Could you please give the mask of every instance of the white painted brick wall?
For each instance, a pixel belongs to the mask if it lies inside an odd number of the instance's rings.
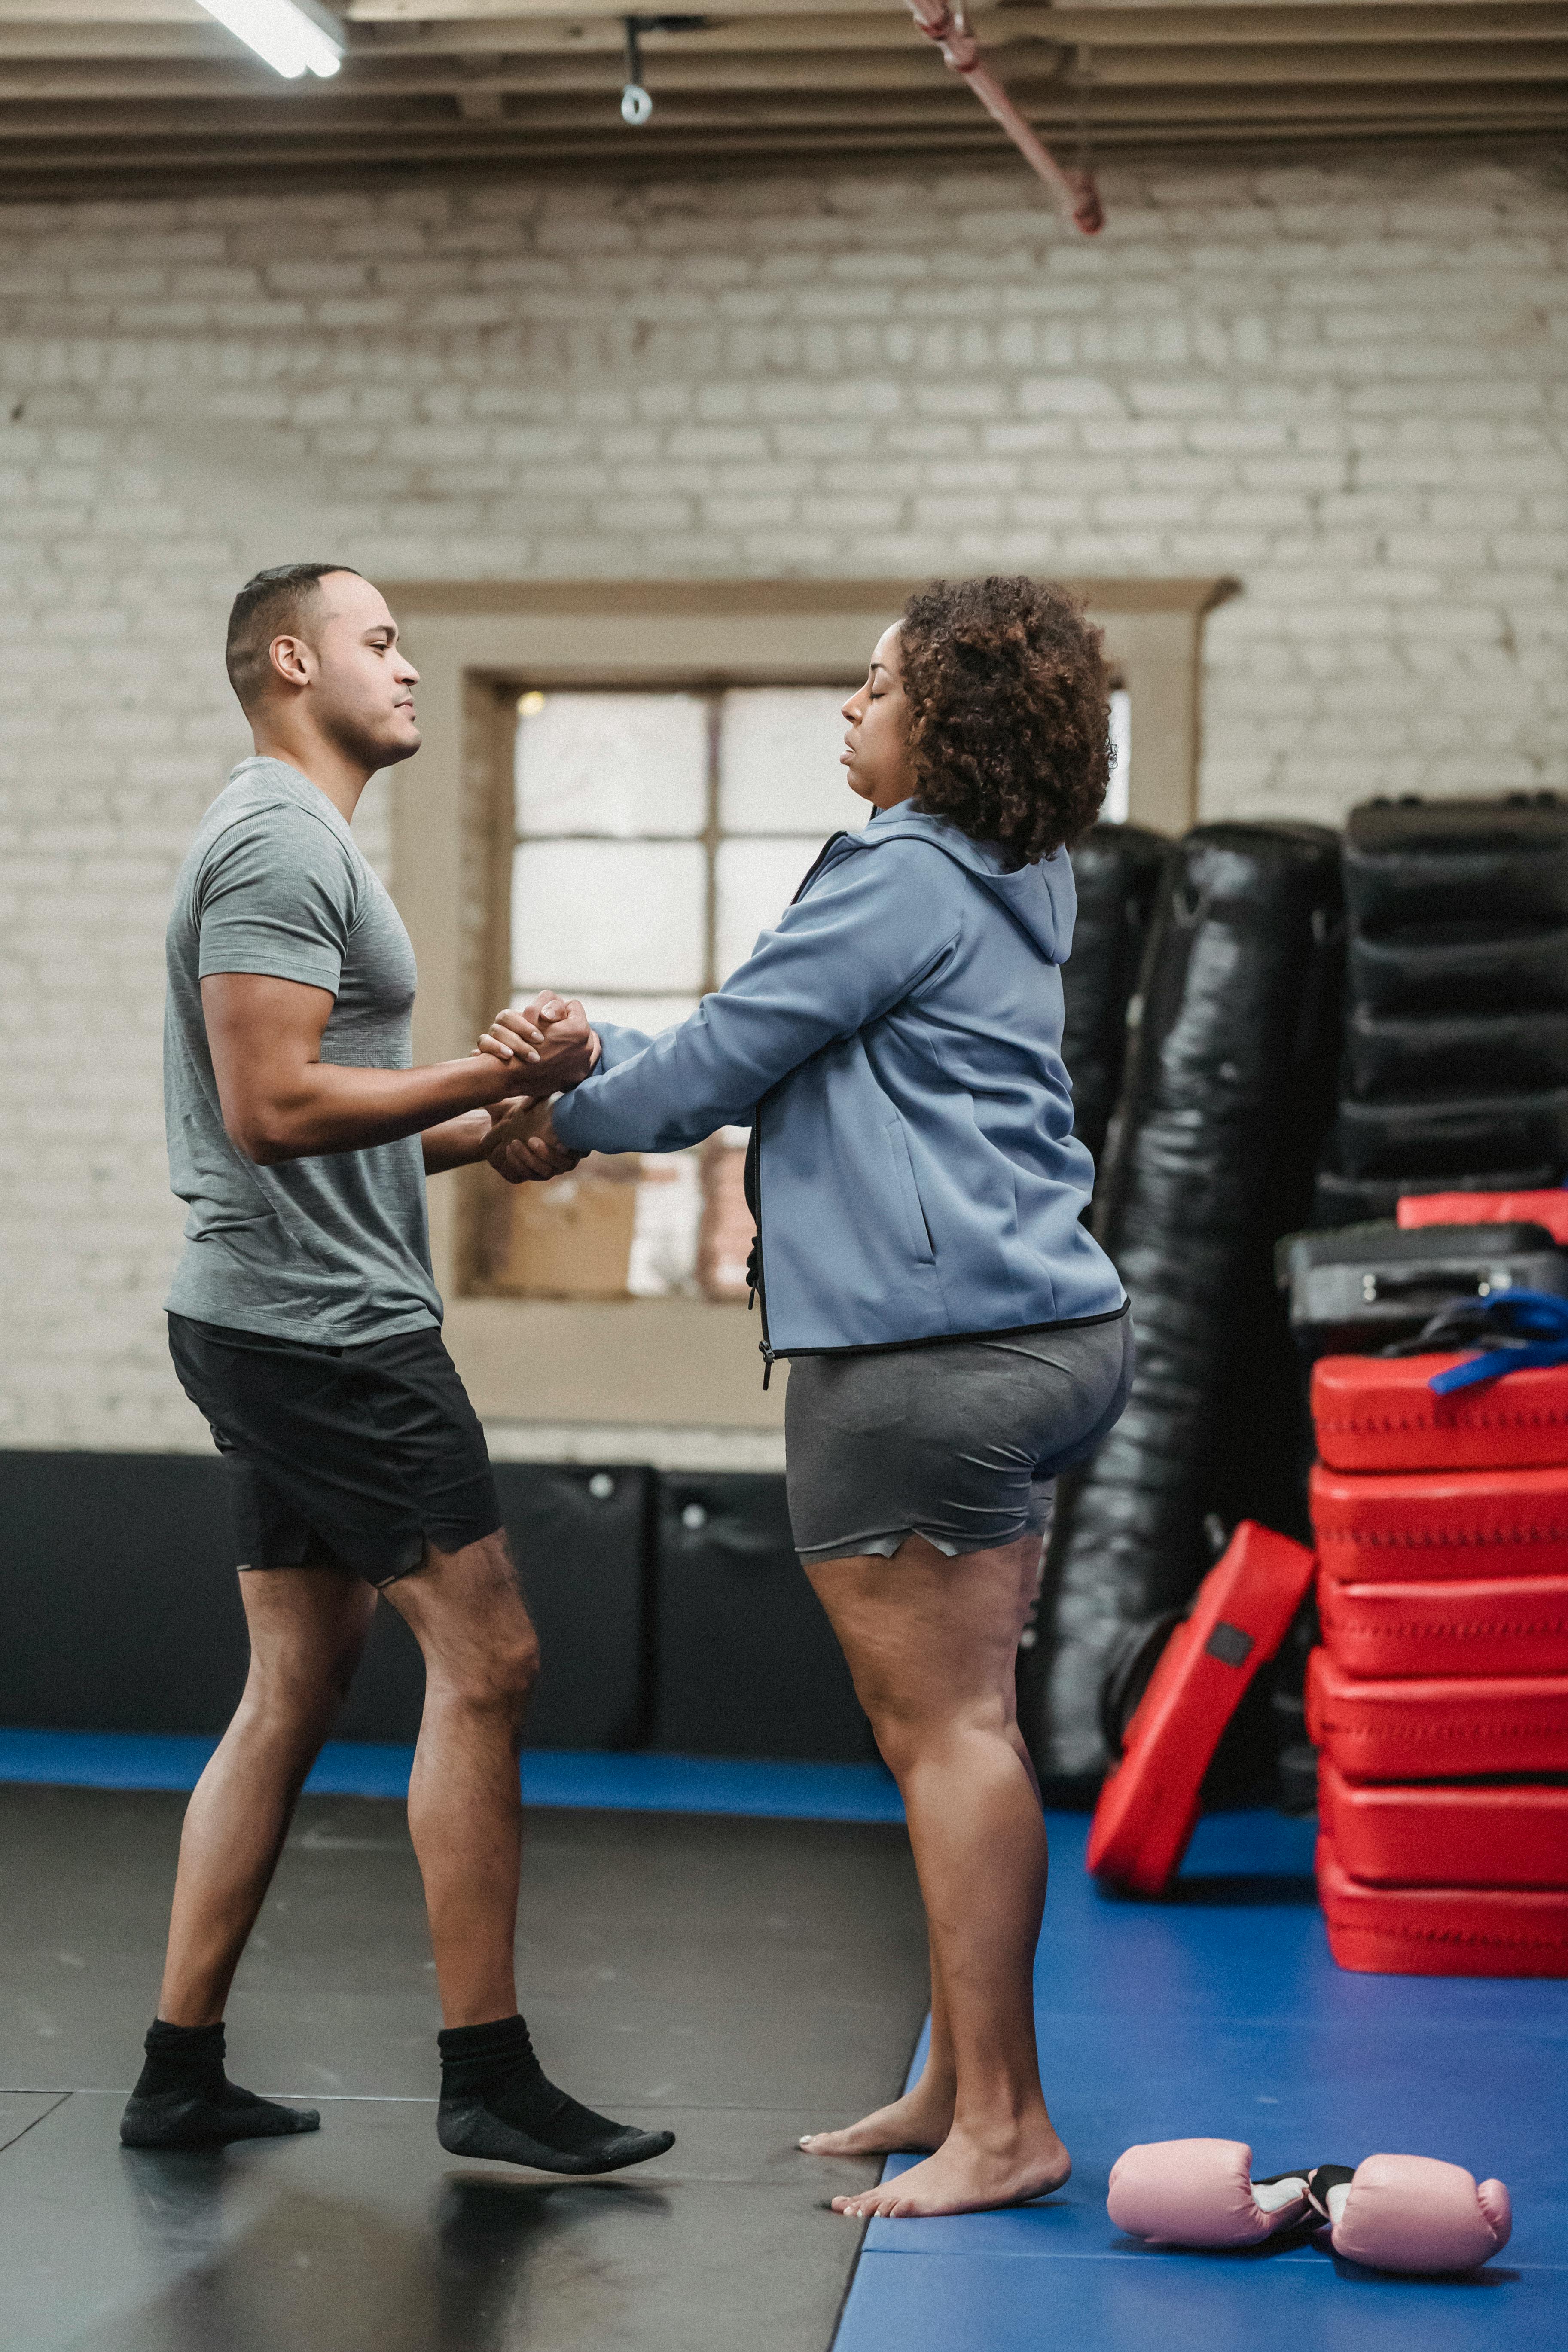
[[[262,562],[327,555],[388,576],[855,574],[1005,566],[1077,572],[1236,572],[1246,593],[1213,618],[1206,641],[1205,812],[1337,814],[1368,792],[1568,784],[1563,279],[1568,200],[1550,163],[1394,151],[1336,163],[1108,170],[1106,235],[1072,243],[1020,174],[479,190],[19,207],[0,214],[0,733],[4,761],[4,1329],[0,1444],[139,1446],[205,1443],[168,1370],[158,1307],[179,1230],[164,1185],[159,1080],[162,930],[170,880],[198,813],[245,742],[221,677],[221,625],[234,585]]]

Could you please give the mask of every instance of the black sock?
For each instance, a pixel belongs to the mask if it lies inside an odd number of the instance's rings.
[[[586,2173],[617,2169],[662,2153],[674,2143],[672,2133],[643,2133],[604,2117],[574,2100],[544,2076],[521,2014],[477,2026],[445,2029],[437,2035],[443,2068],[439,2135],[449,2151],[500,2158],[562,2172]]]
[[[132,2095],[141,2098],[177,2092],[209,2092],[225,2082],[226,2029],[223,2023],[186,2029],[155,2018],[146,2034],[144,2063]]]
[[[120,2136],[127,2146],[177,2147],[216,2146],[244,2138],[287,2136],[319,2128],[320,2114],[268,2101],[229,2082],[225,2072],[225,2028],[223,2023],[186,2029],[155,2018],[145,2037],[145,2063],[122,2119]]]

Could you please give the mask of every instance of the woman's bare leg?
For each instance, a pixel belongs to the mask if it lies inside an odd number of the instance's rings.
[[[929,1948],[931,1985],[931,2028],[926,2062],[919,2079],[905,2095],[845,2129],[806,2135],[799,2144],[814,2155],[859,2157],[868,2154],[934,2150],[946,2138],[953,2121],[956,2076],[950,2017],[938,1952],[933,1941]],[[1036,1601],[1044,1554],[1044,1538],[1031,1536],[1005,1549],[1021,1555],[1013,1654]],[[1033,1763],[1017,1724],[1016,1666],[1011,1660],[1003,1666],[998,1693],[1011,1741],[1038,1795]]]
[[[912,1536],[891,1562],[871,1558],[826,1562],[809,1571],[840,1641],[881,1750],[903,1793],[936,1965],[933,2000],[942,2003],[942,2043],[937,2043],[934,2006],[932,2062],[916,2090],[875,2121],[933,2130],[940,2115],[941,2066],[952,2070],[952,2121],[936,2153],[897,2180],[833,2204],[854,2218],[973,2211],[1046,2193],[1067,2179],[1071,2162],[1050,2121],[1040,2088],[1034,2027],[1033,1966],[1047,1886],[1046,1837],[1037,1786],[1017,1728],[1010,1691],[1025,1586],[1032,1592],[1038,1538],[952,1560]],[[813,2139],[813,2152],[839,2152]]]

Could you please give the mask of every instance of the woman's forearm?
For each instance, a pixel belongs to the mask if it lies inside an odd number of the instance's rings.
[[[421,1138],[425,1173],[431,1175],[485,1161],[491,1149],[499,1118],[510,1110],[512,1104],[509,1100],[494,1107],[473,1110],[422,1131]]]

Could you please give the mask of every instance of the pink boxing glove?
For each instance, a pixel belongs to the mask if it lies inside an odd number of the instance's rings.
[[[1309,2212],[1308,2168],[1259,2181],[1251,2179],[1251,2147],[1237,2141],[1199,2137],[1134,2146],[1120,2156],[1110,2175],[1109,2216],[1118,2228],[1152,2243],[1207,2248],[1252,2245],[1300,2221]]]
[[[1312,2171],[1310,2187],[1312,2207],[1328,2222],[1333,2252],[1362,2265],[1394,2273],[1450,2273],[1476,2269],[1506,2245],[1511,2231],[1511,2203],[1507,2187],[1495,2179],[1479,2184],[1463,2167],[1433,2158],[1376,2153],[1355,2168],[1326,2165]]]

